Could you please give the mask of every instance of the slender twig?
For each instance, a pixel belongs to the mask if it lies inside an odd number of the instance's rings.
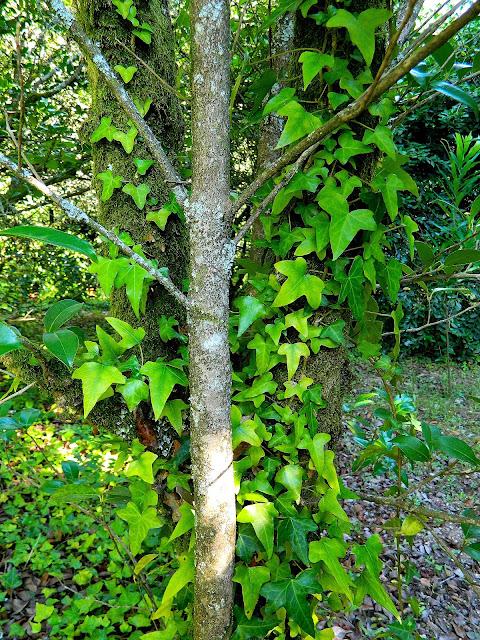
[[[18,141],[17,149],[18,153],[18,164],[21,169],[22,163],[23,128],[25,119],[25,91],[22,64],[22,53],[21,30],[21,22],[19,21],[16,27],[16,38],[15,36],[16,50],[17,74],[19,86],[19,94],[18,111],[19,115],[18,124],[18,131],[17,135]]]
[[[120,240],[116,234],[106,228],[90,217],[82,210],[70,201],[55,192],[43,182],[35,177],[26,169],[19,169],[17,165],[0,152],[0,166],[4,166],[17,176],[40,191],[58,205],[71,220],[87,225],[109,240],[119,248],[123,253],[127,255],[149,273],[152,277],[163,285],[172,296],[187,308],[190,304],[187,298],[175,285],[175,284],[158,269],[152,266],[149,261],[133,251],[130,247]]]
[[[406,329],[400,331],[401,334],[408,333],[414,333],[419,332],[428,328],[439,325],[444,323],[449,322],[453,319],[458,317],[480,306],[480,302],[472,305],[455,314],[437,321],[427,323],[419,327],[412,328]],[[385,332],[381,336],[395,335],[395,332]]]
[[[162,145],[140,113],[120,79],[113,70],[98,45],[89,38],[69,9],[63,4],[62,0],[50,0],[51,5],[59,21],[75,40],[84,54],[91,59],[96,68],[101,74],[119,103],[143,137],[152,154],[158,163],[158,168],[163,174],[165,180],[170,186],[176,197],[179,204],[184,205],[188,202],[188,193],[184,186],[181,178],[173,166]]]
[[[33,382],[24,387],[20,390],[12,394],[7,397],[0,399],[0,405],[1,405],[11,400],[16,397],[23,395],[26,392],[36,384],[37,383]]]

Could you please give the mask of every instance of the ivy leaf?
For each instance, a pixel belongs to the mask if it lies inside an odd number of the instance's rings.
[[[267,637],[269,631],[278,625],[278,619],[274,617],[263,619],[257,618],[247,619],[240,607],[235,607],[236,612],[237,624],[231,640],[247,640]]]
[[[396,149],[391,130],[386,126],[378,124],[373,131],[366,130],[362,140],[366,144],[374,144],[384,153],[385,153],[392,158],[396,158]]]
[[[271,305],[275,307],[285,306],[295,301],[305,295],[309,305],[314,309],[320,306],[324,282],[319,278],[313,275],[307,274],[307,263],[304,258],[299,257],[292,261],[282,261],[275,264],[275,269],[287,277],[287,279],[282,285],[275,299]]]
[[[119,13],[123,19],[127,19],[129,15],[130,9],[133,4],[133,0],[112,0],[112,4],[117,8],[117,13]]]
[[[79,345],[79,338],[74,332],[68,329],[61,329],[54,332],[48,332],[43,334],[43,341],[48,350],[58,359],[68,367],[71,368],[73,364]]]
[[[287,360],[288,380],[291,380],[299,366],[300,359],[302,356],[307,357],[310,355],[310,351],[308,347],[305,343],[299,342],[297,343],[286,343],[281,345],[278,351],[279,355],[285,355]]]
[[[279,344],[280,339],[282,332],[286,329],[286,325],[278,319],[276,319],[274,324],[270,324],[265,327],[265,331],[271,338],[277,347]]]
[[[144,291],[145,282],[149,282],[151,279],[147,271],[135,263],[129,263],[127,267],[119,274],[118,285],[120,287],[125,284],[126,289],[126,293],[136,317],[139,319],[140,315],[140,304],[141,304]]]
[[[400,288],[400,283],[402,275],[402,263],[395,259],[390,259],[385,265],[379,264],[377,266],[377,271],[382,288],[384,292],[388,297],[392,303],[396,302]]]
[[[332,67],[335,63],[332,55],[310,51],[306,51],[300,56],[299,61],[302,65],[302,69],[304,84],[304,90],[306,90],[316,75],[325,67]]]
[[[193,529],[195,520],[193,508],[187,503],[185,502],[179,506],[179,511],[181,515],[172,533],[169,538],[169,542],[170,542],[180,537],[189,531]]]
[[[340,563],[338,558],[343,558],[346,552],[345,545],[335,538],[329,538],[325,537],[318,541],[311,542],[309,546],[309,560],[314,563],[321,561],[325,564],[329,573],[332,575],[339,588],[339,592],[345,594],[350,601],[353,601],[353,596],[351,591],[352,581],[348,574]]]
[[[112,259],[101,256],[98,256],[97,262],[91,264],[88,269],[89,272],[96,274],[101,288],[106,296],[109,297],[116,278],[118,274],[127,264],[128,267],[128,260],[125,258]]]
[[[125,475],[128,477],[137,476],[141,478],[145,482],[153,485],[154,479],[152,467],[153,463],[158,457],[157,455],[149,451],[146,451],[140,455],[137,459],[133,460],[128,466],[125,471]]]
[[[164,231],[169,217],[171,215],[172,211],[166,207],[162,207],[160,210],[154,211],[149,212],[146,216],[146,220],[149,222],[154,222],[158,227],[162,231]]]
[[[329,233],[334,261],[342,254],[359,231],[364,230],[374,231],[377,227],[374,218],[373,212],[367,209],[360,209],[349,212],[339,210],[332,212]]]
[[[327,96],[330,104],[333,110],[336,110],[340,106],[349,100],[349,96],[347,94],[343,94],[336,92],[328,92]]]
[[[193,553],[190,553],[186,556],[180,556],[179,560],[180,562],[180,566],[171,577],[168,583],[162,598],[162,605],[170,604],[177,593],[179,593],[184,586],[193,581],[194,577],[194,564]],[[152,619],[155,619],[158,613],[158,611],[153,615]]]
[[[34,620],[37,624],[47,620],[51,617],[55,610],[54,606],[50,605],[46,605],[38,602],[36,602],[35,609],[35,615]]]
[[[124,83],[128,84],[132,79],[134,75],[138,69],[134,66],[130,66],[126,67],[122,65],[116,65],[114,68],[119,74],[124,82]]]
[[[343,27],[347,29],[352,43],[358,47],[367,65],[370,66],[372,62],[375,50],[375,30],[390,18],[391,12],[385,9],[379,9],[371,8],[360,13],[357,18],[351,13],[343,9],[339,9],[332,18],[331,17],[325,25],[330,28],[336,28]]]
[[[270,580],[270,570],[265,566],[248,567],[242,564],[236,565],[233,581],[241,585],[244,608],[245,615],[247,619],[251,619],[256,605],[258,601],[262,585]]]
[[[273,552],[274,536],[274,518],[278,516],[278,512],[272,503],[256,503],[245,506],[237,515],[237,521],[240,523],[251,523],[259,540],[262,544],[267,554],[268,559],[272,556]]]
[[[294,100],[294,96],[296,91],[294,88],[284,87],[275,95],[269,100],[265,106],[263,111],[263,115],[267,115],[274,112],[278,113],[283,107],[289,104]]]
[[[113,139],[121,143],[122,146],[127,154],[132,153],[134,147],[135,139],[139,131],[133,126],[129,128],[127,134],[117,129],[115,131],[113,135]]]
[[[413,234],[420,230],[417,224],[409,215],[404,215],[402,219],[407,237],[409,247],[410,259],[413,260],[414,256],[414,251],[415,239]]]
[[[295,578],[289,578],[268,583],[263,586],[261,590],[261,595],[265,597],[270,603],[272,608],[277,610],[284,606],[290,618],[305,632],[314,638],[315,634],[315,627],[312,616],[311,605],[308,601],[307,596],[313,593],[320,593],[323,591],[313,571],[308,570],[298,574]]]
[[[113,174],[111,170],[107,170],[107,171],[97,174],[97,178],[102,181],[103,185],[102,189],[101,198],[102,202],[108,201],[112,197],[114,190],[122,186],[123,178],[122,176],[118,176]]]
[[[360,141],[361,140],[354,139],[351,131],[346,131],[340,135],[338,140],[340,148],[335,151],[334,156],[341,164],[346,164],[352,157],[373,152],[372,148]]]
[[[82,309],[83,304],[71,299],[64,299],[52,305],[47,311],[44,318],[44,323],[45,331],[49,333],[57,331],[60,328]]]
[[[113,384],[122,384],[126,382],[126,379],[116,367],[96,362],[87,362],[73,372],[72,379],[81,379],[84,402],[84,417],[86,418],[97,402],[109,388]]]
[[[143,401],[148,401],[149,397],[149,388],[147,384],[141,380],[131,378],[123,385],[118,385],[116,389],[123,397],[127,405],[128,410],[131,412]]]
[[[284,147],[316,130],[323,123],[320,119],[304,109],[301,105],[294,101],[292,101],[277,111],[279,115],[284,116],[288,118],[279,140],[276,146],[277,149]]]
[[[163,523],[158,517],[155,507],[149,506],[142,513],[134,502],[128,502],[126,507],[116,510],[117,515],[123,520],[127,522],[129,526],[128,532],[130,548],[134,556],[140,551],[142,542],[144,541],[151,529],[160,528]]]
[[[18,333],[4,322],[0,322],[0,356],[14,350],[19,349],[23,346]]]
[[[247,345],[247,349],[255,349],[256,355],[256,362],[257,372],[260,376],[271,368],[271,356],[273,348],[273,344],[270,340],[266,340],[262,335],[257,333],[251,341]]]
[[[145,335],[145,329],[142,327],[134,328],[128,323],[115,317],[106,317],[105,319],[122,338],[119,344],[125,349],[129,349],[141,343]]]
[[[236,555],[242,560],[247,563],[250,563],[254,553],[261,550],[259,544],[258,538],[257,538],[251,525],[246,524],[238,526],[238,532],[236,546]]]
[[[150,159],[146,159],[134,158],[134,163],[137,169],[138,174],[142,176],[144,176],[147,172],[150,167],[154,164],[154,161]]]
[[[401,525],[400,534],[406,536],[415,536],[424,529],[424,525],[414,516],[408,515],[404,520]]]
[[[302,518],[287,516],[280,521],[278,528],[278,543],[283,545],[287,544],[291,545],[292,550],[303,564],[308,565],[308,552],[307,533],[317,531],[318,526],[314,521],[309,518]]]
[[[177,433],[181,436],[183,428],[183,421],[182,412],[189,407],[183,400],[179,399],[176,399],[167,401],[160,417],[167,417],[170,423]]]
[[[238,336],[239,337],[245,333],[245,332],[256,320],[265,316],[266,312],[265,306],[256,298],[252,296],[245,296],[237,298],[234,302],[234,304],[239,311]]]
[[[133,33],[146,44],[151,44],[152,36],[152,29],[148,23],[142,23],[139,29],[133,29]]]
[[[155,418],[158,421],[168,399],[176,385],[188,386],[188,380],[183,371],[161,360],[154,362],[148,362],[144,364],[140,371],[149,378],[151,400]]]
[[[288,490],[291,495],[293,500],[298,503],[300,498],[302,485],[303,471],[302,467],[299,465],[289,464],[280,469],[275,477],[275,481],[284,486]]]
[[[358,320],[362,320],[365,309],[364,290],[362,285],[364,280],[363,265],[363,261],[360,256],[356,256],[351,266],[347,277],[342,284],[338,300],[339,302],[343,302],[347,298],[354,317]]]
[[[102,117],[100,123],[91,135],[90,140],[91,143],[96,143],[105,138],[110,142],[114,139],[114,135],[117,130],[115,126],[111,124],[113,120],[109,117]]]
[[[123,192],[131,196],[137,206],[142,211],[146,203],[147,196],[151,190],[151,188],[148,184],[144,183],[136,186],[131,183],[127,183],[122,189]]]
[[[272,394],[276,391],[278,385],[273,380],[273,374],[269,372],[262,375],[254,380],[251,387],[243,390],[234,396],[233,400],[237,402],[253,401],[256,407],[260,406],[265,399],[265,393]]]

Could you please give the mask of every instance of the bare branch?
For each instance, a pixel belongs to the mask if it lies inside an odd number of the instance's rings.
[[[234,214],[245,205],[261,186],[286,166],[293,163],[301,154],[314,144],[324,139],[344,124],[359,116],[376,98],[382,95],[413,68],[444,44],[468,23],[480,13],[480,0],[476,0],[470,7],[439,34],[433,37],[425,44],[416,50],[397,64],[377,82],[373,92],[369,88],[356,100],[336,114],[327,122],[288,150],[276,161],[259,174],[241,194],[237,201],[232,206]]]
[[[50,3],[60,22],[69,32],[77,43],[84,54],[90,58],[107,83],[110,89],[117,99],[119,103],[136,126],[157,162],[165,180],[170,186],[178,201],[182,205],[186,204],[189,194],[183,186],[181,178],[174,168],[161,143],[155,135],[138,110],[119,77],[113,71],[98,45],[90,39],[73,15],[66,7],[61,0],[50,0]]]
[[[461,316],[470,311],[480,306],[480,301],[468,307],[457,313],[437,321],[427,323],[419,327],[411,328],[399,331],[401,334],[410,333],[416,333],[431,327],[446,323],[457,317]],[[395,335],[395,332],[387,332],[382,334],[382,336]]]
[[[12,394],[8,396],[1,399],[0,400],[0,405],[6,403],[12,399],[21,395],[22,395],[30,389],[37,384],[34,382],[27,385],[20,390],[15,392]]]
[[[56,203],[70,219],[87,225],[116,245],[120,250],[149,273],[153,278],[163,285],[172,296],[187,308],[189,306],[189,302],[186,296],[176,287],[174,283],[159,270],[151,265],[148,260],[136,253],[112,232],[104,227],[70,201],[58,194],[42,181],[33,176],[31,172],[23,168],[21,169],[12,161],[0,152],[0,165],[7,168],[18,177],[35,188]]]

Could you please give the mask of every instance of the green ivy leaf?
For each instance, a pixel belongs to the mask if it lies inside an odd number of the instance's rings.
[[[125,474],[127,477],[138,476],[145,482],[148,484],[153,484],[154,480],[152,467],[153,463],[158,457],[157,455],[149,451],[147,451],[142,453],[139,457],[131,462],[125,470]]]
[[[294,101],[292,101],[278,110],[278,114],[282,116],[287,117],[287,121],[281,135],[276,147],[278,149],[284,147],[316,130],[323,123],[320,119],[304,109],[301,105]]]
[[[48,350],[58,359],[68,367],[72,368],[74,360],[79,347],[79,338],[74,332],[68,329],[61,329],[54,332],[48,332],[43,334],[43,341]]]
[[[182,412],[189,407],[183,400],[179,399],[176,399],[167,401],[162,412],[161,417],[166,417],[179,436],[183,435],[182,434],[183,428],[183,419]]]
[[[392,158],[395,158],[397,153],[391,129],[386,126],[378,124],[373,131],[367,130],[363,137],[363,143],[368,144],[374,144],[384,153],[385,153]]]
[[[356,256],[351,266],[347,277],[342,284],[338,300],[341,303],[347,298],[354,317],[358,320],[362,320],[364,315],[365,307],[364,293],[363,284],[364,280],[363,265],[363,261],[360,256]]]
[[[105,258],[102,256],[98,256],[97,262],[91,264],[88,269],[89,272],[96,274],[101,288],[106,296],[109,297],[115,282],[117,275],[122,270],[129,264],[127,258],[119,258],[115,259]]]
[[[147,384],[141,380],[131,378],[123,385],[119,385],[115,388],[122,396],[126,402],[128,410],[131,412],[143,401],[148,401],[149,397],[149,388]]]
[[[299,465],[289,464],[280,469],[275,477],[275,481],[284,486],[288,490],[294,501],[298,503],[300,499],[303,475],[303,468]]]
[[[273,552],[274,536],[274,518],[278,516],[278,512],[272,503],[258,503],[245,506],[237,515],[237,521],[240,523],[251,523],[259,540],[262,544],[267,554],[268,559],[272,556]]]
[[[162,598],[162,605],[165,606],[165,605],[169,606],[177,593],[179,593],[184,586],[193,581],[194,577],[194,563],[193,554],[192,552],[187,555],[179,557],[179,567],[171,577],[168,583]],[[155,619],[159,611],[157,611],[151,619]]]
[[[278,543],[284,545],[291,545],[292,550],[303,564],[308,565],[308,551],[307,534],[318,530],[318,526],[311,518],[302,518],[289,516],[285,516],[280,522],[278,528]]]
[[[147,272],[147,271],[135,263],[130,263],[120,272],[118,279],[118,287],[125,285],[126,289],[126,293],[136,317],[140,319],[140,306],[143,300],[145,286],[151,281],[151,277]]]
[[[270,339],[265,340],[265,339],[262,335],[257,333],[251,341],[247,345],[247,349],[255,349],[256,355],[256,361],[257,373],[260,375],[268,371],[272,364],[272,352],[274,349],[274,345]]]
[[[97,178],[102,181],[103,185],[102,189],[101,198],[102,202],[108,201],[112,197],[114,190],[120,188],[123,182],[123,177],[121,176],[114,175],[111,170],[107,170],[107,171],[97,174]]]
[[[137,169],[138,174],[142,176],[144,176],[152,165],[154,164],[154,161],[150,159],[146,159],[134,158],[134,163]]]
[[[275,263],[275,267],[277,271],[287,276],[287,280],[283,283],[275,299],[271,305],[275,307],[285,306],[295,301],[305,295],[309,305],[314,309],[320,306],[324,282],[319,278],[313,275],[307,274],[307,263],[304,258],[299,257],[292,261],[283,261]]]
[[[138,29],[133,29],[133,33],[146,44],[151,44],[153,29],[148,23],[143,22]]]
[[[302,65],[302,69],[304,84],[304,90],[306,90],[317,74],[325,67],[332,67],[335,63],[332,55],[310,51],[306,51],[301,54],[299,61]]]
[[[343,253],[360,230],[374,231],[377,226],[375,222],[373,212],[367,209],[360,209],[349,212],[339,210],[330,214],[332,215],[329,232],[334,261]]]
[[[164,232],[168,219],[172,212],[169,208],[165,207],[160,208],[162,209],[150,212],[146,216],[146,220],[150,222],[154,222],[162,232],[163,230]]]
[[[151,529],[160,528],[163,523],[158,517],[155,507],[150,506],[141,512],[135,503],[129,501],[126,507],[116,510],[116,514],[123,520],[127,522],[129,526],[128,534],[129,538],[129,544],[133,555],[135,555],[140,551],[142,543],[145,539]]]
[[[236,565],[233,581],[241,585],[244,608],[245,615],[247,619],[251,619],[256,605],[258,601],[262,585],[270,580],[270,570],[265,566],[248,567],[242,564]]]
[[[144,183],[136,186],[131,183],[127,183],[122,189],[123,192],[131,196],[137,206],[142,211],[146,203],[146,199],[151,190],[151,188],[148,184]]]
[[[351,13],[343,9],[338,9],[334,16],[327,21],[326,26],[330,28],[338,28],[343,27],[347,29],[352,43],[358,47],[367,65],[370,66],[372,62],[375,50],[375,33],[376,29],[385,23],[391,17],[391,12],[385,9],[379,9],[371,8],[362,12],[356,17]]]
[[[395,259],[390,259],[385,265],[379,264],[377,266],[377,273],[384,292],[388,297],[392,303],[396,303],[400,289],[400,283],[402,276],[402,263]]]
[[[129,349],[140,344],[145,336],[145,329],[142,327],[134,328],[128,323],[122,320],[112,317],[106,317],[105,319],[122,338],[119,344],[125,349]]]
[[[47,311],[44,318],[45,331],[49,333],[57,331],[60,328],[82,309],[83,304],[71,299],[64,299],[52,305]]]
[[[339,561],[339,558],[344,558],[346,551],[346,546],[337,539],[324,537],[320,540],[311,542],[309,546],[309,560],[314,563],[322,561],[330,574],[335,580],[339,588],[339,592],[344,594],[352,603],[353,597],[351,589],[353,582]]]
[[[345,164],[354,156],[367,154],[373,152],[372,148],[360,141],[361,140],[354,139],[351,131],[346,131],[340,135],[338,141],[340,148],[335,151],[334,156],[341,164]]]
[[[414,536],[423,530],[424,526],[422,522],[418,520],[415,516],[409,515],[403,520],[400,531],[400,534],[406,536]]]
[[[404,215],[402,219],[407,237],[410,255],[410,259],[413,260],[414,256],[414,249],[415,239],[413,234],[419,231],[419,228],[416,222],[408,215]]]
[[[148,362],[144,364],[140,371],[149,378],[151,400],[155,418],[158,421],[168,399],[176,385],[188,387],[188,380],[183,371],[161,360],[154,362]]]
[[[131,126],[126,134],[118,129],[116,129],[113,135],[113,139],[120,142],[125,152],[128,154],[132,153],[134,147],[135,141],[138,131],[135,127]]]
[[[40,623],[47,620],[51,617],[55,610],[54,606],[50,605],[46,605],[38,602],[36,602],[35,607],[35,613],[34,622]]]
[[[241,296],[243,297],[236,298],[234,302],[235,307],[239,310],[238,337],[244,334],[245,332],[256,320],[265,316],[266,312],[265,306],[256,298],[252,296]]]
[[[127,380],[116,367],[96,362],[87,362],[73,372],[72,378],[81,380],[84,400],[84,417],[86,418],[97,402],[109,388],[113,384],[124,384]]]
[[[134,75],[138,69],[134,66],[130,66],[126,67],[122,65],[116,65],[114,68],[119,74],[124,82],[124,83],[128,84],[132,79]]]
[[[112,4],[117,8],[117,13],[119,13],[123,19],[127,19],[129,15],[130,10],[133,4],[133,0],[112,0]]]
[[[299,366],[301,356],[307,357],[310,355],[310,351],[308,347],[305,343],[299,342],[297,343],[286,343],[281,345],[277,352],[281,355],[285,355],[287,360],[288,380],[291,380]]]
[[[90,140],[91,143],[95,143],[105,138],[110,142],[114,139],[114,135],[117,131],[117,128],[112,124],[112,119],[109,117],[102,117],[100,123],[91,135]]]
[[[184,502],[179,506],[180,517],[172,533],[169,538],[169,542],[170,542],[180,537],[189,531],[193,529],[195,521],[194,512],[192,508],[189,504]]]
[[[308,570],[298,574],[295,578],[288,578],[265,584],[261,590],[261,595],[267,599],[273,609],[277,610],[284,606],[287,611],[288,616],[305,632],[314,638],[315,634],[315,628],[312,617],[311,605],[306,597],[313,593],[321,593],[323,590],[312,570]]]

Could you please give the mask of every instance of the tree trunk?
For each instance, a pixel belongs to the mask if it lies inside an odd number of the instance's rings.
[[[195,0],[192,5],[192,155],[192,192],[187,211],[190,245],[190,308],[188,322],[190,358],[191,448],[194,491],[196,546],[195,551],[195,566],[194,639],[199,640],[221,640],[229,636],[232,604],[232,578],[234,559],[236,520],[233,472],[231,423],[230,419],[231,371],[228,336],[229,288],[233,256],[229,241],[230,226],[228,221],[229,201],[229,8],[226,0]]]

